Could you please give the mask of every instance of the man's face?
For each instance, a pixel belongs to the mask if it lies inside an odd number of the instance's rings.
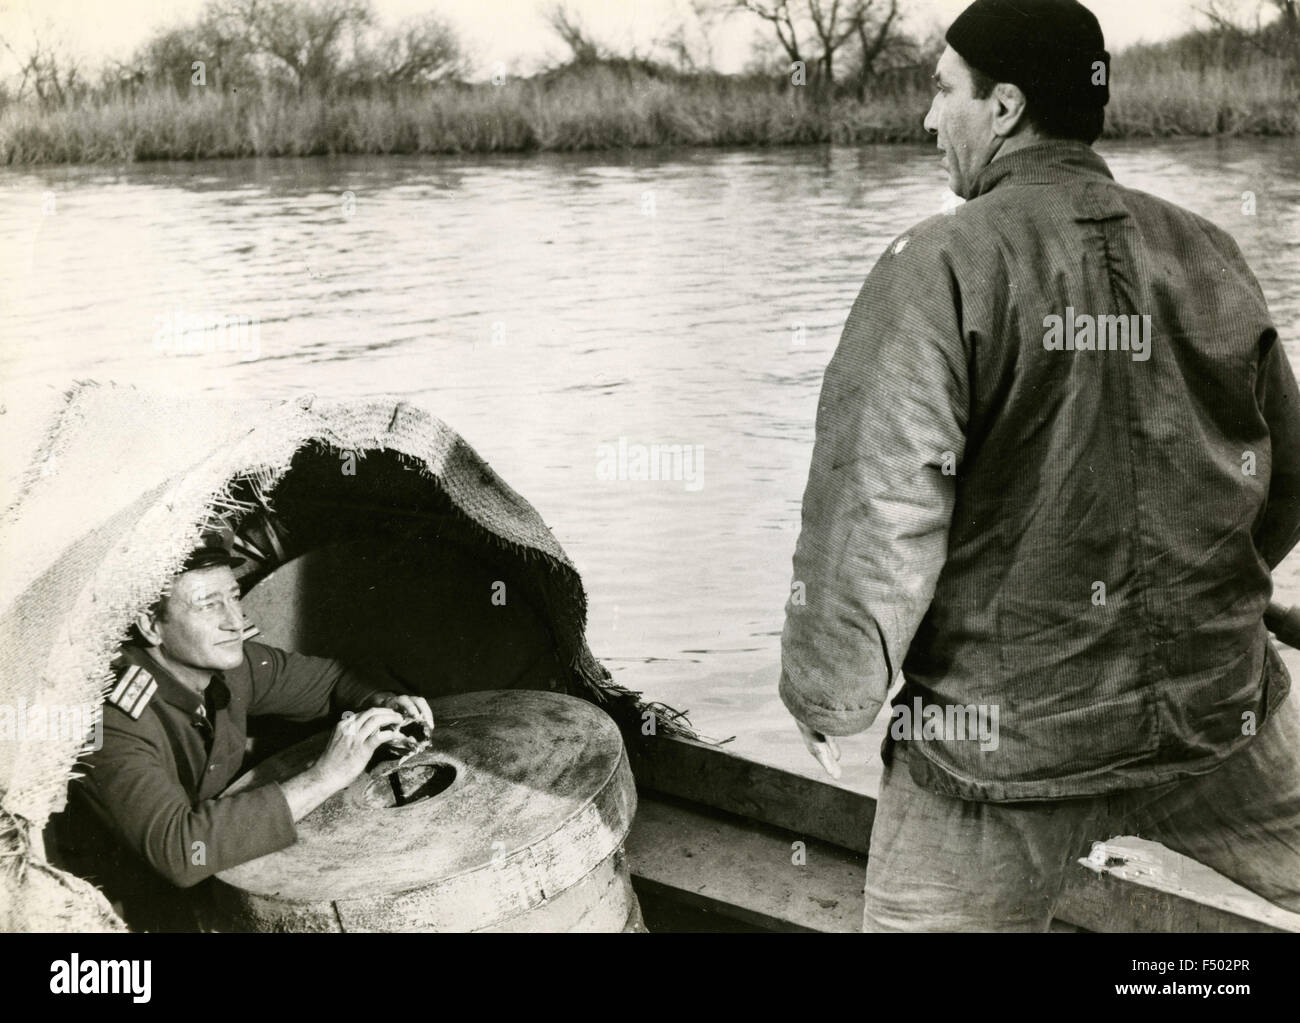
[[[168,659],[200,670],[225,671],[238,667],[243,660],[242,640],[244,620],[240,602],[240,589],[230,569],[224,565],[185,572],[174,579],[166,603],[166,619],[155,620],[155,627],[161,638],[160,646]]]
[[[947,47],[939,60],[934,78],[937,91],[924,123],[926,130],[937,135],[937,146],[944,154],[942,165],[949,175],[949,189],[963,198],[970,198],[969,191],[975,178],[993,159],[1002,141],[995,133],[993,126],[998,104],[995,93],[984,99],[977,99],[974,94],[974,83],[969,65],[952,47]]]

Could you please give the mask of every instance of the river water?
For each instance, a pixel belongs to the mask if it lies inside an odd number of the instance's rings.
[[[56,168],[0,173],[0,403],[91,377],[166,389],[266,397],[402,395],[448,421],[540,512],[580,569],[590,593],[590,645],[621,682],[691,712],[696,726],[751,756],[816,774],[776,694],[780,633],[821,376],[861,282],[888,241],[944,204],[944,180],[931,148],[883,147],[754,151],[699,150],[471,158],[352,158],[151,164],[120,169]],[[1233,234],[1254,269],[1294,361],[1300,354],[1300,153],[1294,140],[1193,140],[1100,146],[1118,180],[1201,213]],[[166,329],[180,317],[210,314],[258,321],[233,350],[189,352]],[[655,481],[607,478],[622,445],[683,445],[682,479]],[[845,784],[872,791],[883,723],[847,745]],[[1300,603],[1300,560],[1279,570],[1280,597]]]

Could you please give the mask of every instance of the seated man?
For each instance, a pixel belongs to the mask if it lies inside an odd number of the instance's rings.
[[[205,546],[192,554],[155,607],[136,619],[137,643],[125,645],[116,667],[119,680],[104,705],[103,747],[86,758],[84,778],[73,786],[71,811],[60,842],[72,854],[68,864],[101,884],[133,926],[152,930],[194,926],[196,901],[175,891],[197,885],[215,873],[294,844],[295,823],[362,773],[375,750],[388,741],[401,741],[403,719],[415,719],[432,729],[432,715],[425,699],[376,690],[333,660],[297,654],[246,641],[239,585],[230,569],[243,562],[219,546]],[[225,797],[219,794],[241,773],[250,716],[271,715],[303,722],[327,715],[332,706],[345,712],[316,763],[298,776]],[[112,834],[107,851],[90,831],[98,822]],[[101,846],[91,862],[76,854]]]

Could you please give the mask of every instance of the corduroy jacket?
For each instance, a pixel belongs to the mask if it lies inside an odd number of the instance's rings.
[[[781,698],[795,717],[827,735],[853,735],[873,723],[899,670],[906,679],[889,726],[895,738],[912,738],[918,781],[936,791],[988,802],[1066,798],[1148,786],[1210,771],[1251,739],[1291,683],[1262,623],[1274,567],[1296,543],[1300,526],[1300,412],[1296,382],[1260,289],[1232,238],[1204,219],[1158,198],[1118,186],[1101,157],[1081,142],[1045,142],[996,159],[976,178],[970,202],[920,224],[890,244],[863,286],[824,379],[782,644]],[[989,744],[952,726],[995,717],[997,737]],[[939,708],[925,727],[913,710]]]

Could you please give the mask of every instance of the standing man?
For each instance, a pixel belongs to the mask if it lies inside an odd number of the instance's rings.
[[[218,545],[204,546],[192,554],[156,606],[134,623],[140,642],[123,646],[116,685],[105,703],[103,746],[86,760],[84,778],[73,790],[81,806],[81,835],[65,833],[82,851],[96,843],[84,830],[88,817],[97,819],[110,846],[107,856],[93,857],[93,870],[133,925],[155,930],[192,926],[191,903],[175,889],[191,888],[222,870],[290,846],[296,841],[295,823],[361,774],[377,747],[404,738],[398,729],[404,718],[420,720],[431,730],[434,722],[425,699],[377,690],[333,660],[287,652],[243,640],[246,624],[240,604],[241,589],[231,570],[243,562]],[[332,711],[345,711],[316,764],[295,778],[223,797],[222,792],[241,771],[249,717],[271,715],[294,721],[311,721]]]
[[[1046,930],[1067,873],[1095,840],[1135,831],[1208,865],[1283,907],[1300,912],[1300,720],[1288,695],[1290,679],[1262,623],[1274,569],[1300,537],[1300,393],[1258,284],[1228,234],[1177,206],[1118,185],[1091,145],[1102,132],[1110,63],[1097,19],[1076,0],[976,0],[950,27],[925,128],[935,136],[960,209],[929,219],[894,241],[867,278],[824,379],[794,571],[796,597],[787,605],[780,692],[815,758],[837,774],[835,737],[862,732],[874,721],[899,670],[906,681],[894,705],[869,853],[865,930]]]

